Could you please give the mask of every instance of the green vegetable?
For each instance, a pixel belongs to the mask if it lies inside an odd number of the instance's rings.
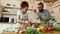
[[[39,32],[39,34],[43,34],[43,32]]]
[[[26,33],[29,34],[39,34],[39,32],[38,32],[33,28],[29,28],[23,31]]]
[[[35,34],[39,34],[39,32],[35,32]]]
[[[40,32],[45,32],[42,30],[40,30]]]
[[[56,31],[60,31],[60,27],[54,27],[55,32]]]

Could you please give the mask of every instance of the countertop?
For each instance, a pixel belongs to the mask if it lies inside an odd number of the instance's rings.
[[[2,32],[2,34],[20,34],[20,33],[12,32]],[[42,33],[45,34],[59,34],[60,32],[55,31],[52,33]],[[23,33],[21,33],[21,34],[25,34]]]

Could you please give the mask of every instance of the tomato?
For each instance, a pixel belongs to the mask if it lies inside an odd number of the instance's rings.
[[[51,30],[50,26],[49,28],[48,26],[48,30]]]
[[[47,27],[44,27],[44,30],[47,30]]]
[[[48,27],[48,30],[53,31],[54,30],[53,27]]]
[[[51,31],[55,30],[53,29],[55,28],[51,27]]]
[[[44,32],[45,32],[49,29],[47,27],[44,27]]]

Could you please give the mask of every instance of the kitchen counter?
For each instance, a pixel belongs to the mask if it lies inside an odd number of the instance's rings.
[[[0,24],[15,24],[17,23],[11,22],[0,22]],[[31,22],[34,23],[42,23],[39,21],[35,22]],[[27,22],[26,21],[26,23],[27,23]]]
[[[4,22],[0,22],[0,33],[4,32],[2,31],[8,28],[15,27],[15,23]]]
[[[60,32],[56,31],[52,32],[54,33],[43,33],[46,34],[59,34]]]
[[[11,32],[3,32],[0,34],[19,34],[21,33]]]
[[[2,32],[2,34],[19,34],[21,33],[11,32]],[[56,32],[50,33],[43,33],[46,34],[59,34],[60,32],[54,31]],[[24,34],[23,32],[22,34]]]
[[[0,33],[5,34],[19,34],[21,33],[11,32],[3,32],[3,30],[7,29],[5,28],[15,27],[15,23],[5,22],[0,22],[0,27],[1,25],[0,29]],[[55,34],[60,33],[60,32],[56,32],[56,31],[53,33],[51,33],[52,34]],[[43,33],[45,34],[51,34],[50,33]],[[59,25],[60,25],[60,24],[59,23]]]

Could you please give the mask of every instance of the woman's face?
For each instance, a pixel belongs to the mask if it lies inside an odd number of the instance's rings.
[[[24,12],[27,12],[28,8],[29,7],[26,7],[22,8],[23,13]]]

